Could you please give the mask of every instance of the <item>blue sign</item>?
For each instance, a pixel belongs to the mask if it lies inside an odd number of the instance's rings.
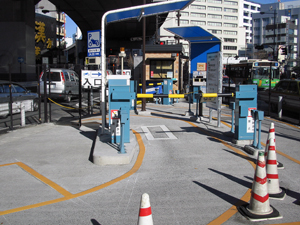
[[[18,61],[19,63],[23,63],[24,62],[24,58],[22,57],[18,57]]]
[[[101,30],[95,30],[93,31],[88,31],[87,34],[88,39],[87,46],[88,57],[95,56],[101,56]]]

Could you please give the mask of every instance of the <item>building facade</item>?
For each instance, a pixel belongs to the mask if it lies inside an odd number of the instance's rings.
[[[246,51],[248,44],[252,43],[252,13],[260,11],[260,4],[254,3],[249,1],[227,0],[196,0],[187,8],[180,12],[180,21],[178,24],[178,15],[176,12],[170,13],[166,21],[160,29],[159,34],[162,40],[171,40],[172,38],[171,34],[163,29],[168,27],[185,26],[198,26],[210,32],[222,40],[222,47],[223,57],[227,62],[227,58],[234,60],[233,56],[239,55],[239,50],[243,50]],[[184,49],[188,52],[188,48]],[[243,58],[246,55],[242,55]]]
[[[271,60],[277,60],[281,63],[282,71],[288,71],[297,64],[297,60],[299,60],[299,43],[300,39],[299,34],[300,27],[299,23],[300,15],[300,1],[291,1],[291,2],[267,4],[262,5],[260,13],[253,14],[253,42],[254,48],[261,45],[260,49],[255,49],[253,54],[255,58],[267,58]],[[286,49],[283,52],[282,49]]]
[[[65,38],[66,34],[65,27],[65,13],[60,12],[58,8],[47,0],[42,0],[37,4],[35,6],[35,14],[36,12],[35,21],[35,32],[36,30],[35,39],[35,51],[36,59],[37,63],[42,63],[60,64],[66,62],[65,57],[62,50],[65,48]],[[45,61],[43,62],[43,57]]]

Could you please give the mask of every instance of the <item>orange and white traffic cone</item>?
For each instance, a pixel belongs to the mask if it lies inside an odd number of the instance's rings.
[[[269,141],[269,145],[267,157],[267,163],[266,168],[268,183],[268,187],[269,197],[272,198],[282,200],[285,198],[286,193],[285,189],[279,187],[279,179],[277,167],[277,161],[275,145],[275,141],[272,137]]]
[[[262,221],[264,220],[279,219],[283,217],[279,213],[274,207],[270,206],[269,199],[268,189],[267,185],[266,168],[265,158],[263,152],[259,152],[258,156],[256,169],[254,179],[252,186],[252,190],[251,195],[250,204],[245,205],[238,207],[240,213],[248,219],[252,221]]]
[[[270,139],[274,139],[274,143],[275,147],[276,150],[275,139],[275,129],[273,121],[270,125],[268,136],[266,143],[265,152],[265,156],[267,159],[268,151],[269,147]],[[284,169],[284,168],[283,164],[277,161],[277,165],[278,169]]]
[[[138,225],[153,225],[153,221],[151,208],[150,203],[149,195],[146,193],[144,193],[141,198],[141,201],[139,214]]]

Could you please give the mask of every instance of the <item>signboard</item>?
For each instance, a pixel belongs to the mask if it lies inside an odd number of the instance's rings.
[[[208,53],[207,56],[207,65],[206,84],[206,93],[222,93],[222,53],[220,52],[216,52],[214,53]],[[221,108],[221,103],[222,99],[223,98],[219,97],[214,100],[216,101],[210,101],[206,103],[207,107],[217,110],[217,109]]]
[[[248,108],[247,124],[247,133],[254,133],[254,122],[255,122],[251,114],[252,109],[253,110],[256,110],[256,108]]]
[[[81,74],[82,76],[82,87],[86,89],[89,87],[100,88],[101,86],[101,70],[82,70]]]
[[[88,40],[87,47],[88,53],[88,57],[95,56],[101,56],[101,45],[100,47],[101,41],[101,31],[99,30],[96,30],[92,31],[88,31],[87,34]]]

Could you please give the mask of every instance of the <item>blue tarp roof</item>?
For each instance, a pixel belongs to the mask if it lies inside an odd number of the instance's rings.
[[[143,16],[144,17],[165,13],[173,11],[183,10],[185,8],[195,0],[175,0],[177,1],[172,1],[157,3],[148,4],[136,7],[132,7],[125,10],[120,9],[119,11],[108,14],[106,19],[106,23],[115,22],[128,19],[139,18],[144,11]]]
[[[209,32],[198,26],[189,26],[185,27],[180,27],[164,28],[168,31],[184,39],[189,41],[191,43],[204,43],[221,42],[221,40]]]

